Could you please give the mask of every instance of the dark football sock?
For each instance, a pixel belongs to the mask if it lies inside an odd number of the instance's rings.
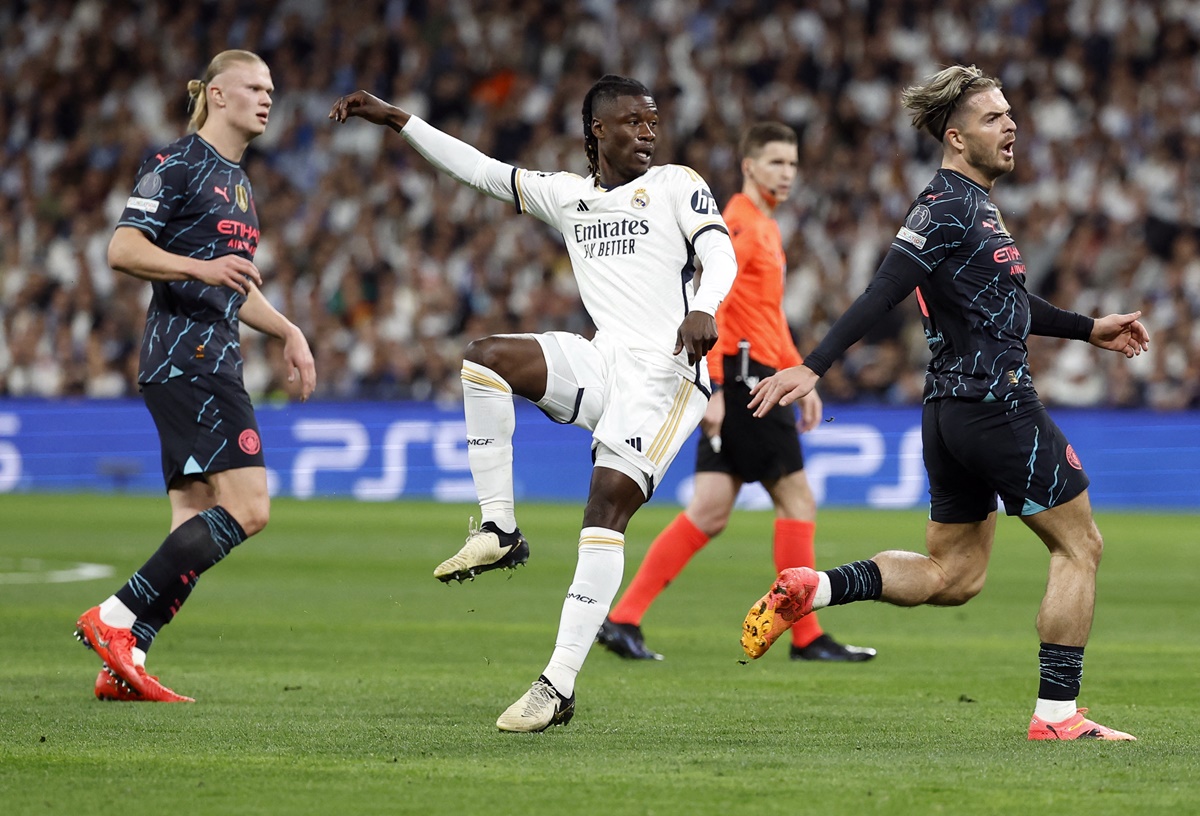
[[[137,647],[147,652],[161,628],[171,621],[180,608],[190,595],[198,582],[200,576],[190,573],[185,576],[181,575],[179,581],[173,584],[174,591],[162,594],[133,625],[132,632],[135,638]]]
[[[1039,699],[1061,701],[1076,700],[1079,694],[1082,676],[1084,648],[1054,644],[1041,643],[1039,653],[1039,670],[1040,674]]]
[[[878,600],[882,593],[882,580],[878,565],[870,559],[851,563],[826,571],[830,584],[830,606],[865,600]]]
[[[167,537],[159,548],[115,595],[137,616],[139,625],[135,625],[134,634],[139,648],[146,650],[161,627],[168,623],[190,594],[200,574],[220,561],[247,537],[238,523],[221,505],[208,509],[182,524]]]

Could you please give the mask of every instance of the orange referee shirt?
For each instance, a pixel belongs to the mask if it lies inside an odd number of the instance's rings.
[[[713,384],[722,384],[724,374],[723,357],[738,355],[738,341],[749,340],[751,359],[777,370],[801,364],[802,358],[792,340],[782,305],[786,263],[780,232],[776,221],[759,210],[747,195],[736,193],[722,212],[734,247],[738,268],[734,283],[718,310],[716,317],[719,338],[706,357]]]

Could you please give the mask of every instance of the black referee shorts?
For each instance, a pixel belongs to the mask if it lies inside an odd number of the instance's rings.
[[[178,479],[246,467],[266,467],[258,427],[250,398],[240,384],[212,377],[191,377],[184,375],[163,383],[148,383],[141,386],[145,403],[156,424],[160,440],[164,481],[168,491]]]
[[[709,438],[702,434],[697,450],[696,471],[726,473],[745,482],[771,482],[804,468],[802,451],[796,426],[797,418],[795,406],[777,406],[761,419],[755,418],[747,406],[750,400],[750,384],[739,380],[735,357],[726,357],[725,362],[725,385],[715,398],[725,398],[725,416],[721,429],[722,448],[719,453],[713,450]],[[774,369],[749,361],[749,374],[760,379],[774,373]]]
[[[1032,515],[1070,501],[1085,491],[1090,483],[1072,446],[1035,396],[1007,402],[971,402],[944,398],[923,405],[922,430],[925,463],[930,483],[930,520],[943,523],[961,523],[981,521],[997,508],[996,494],[1002,498],[1007,515]]]

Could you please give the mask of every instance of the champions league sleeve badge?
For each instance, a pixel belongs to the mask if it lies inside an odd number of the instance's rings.
[[[136,194],[143,198],[152,198],[160,192],[163,186],[163,182],[161,176],[154,172],[148,172],[141,177],[138,182],[135,189]]]
[[[914,232],[920,232],[926,228],[931,222],[932,218],[929,208],[923,204],[919,204],[910,212],[905,222],[905,227]]]
[[[911,210],[903,226],[898,232],[896,237],[913,245],[918,249],[923,249],[927,239],[919,232],[928,227],[932,220],[931,212],[926,205],[920,204]]]

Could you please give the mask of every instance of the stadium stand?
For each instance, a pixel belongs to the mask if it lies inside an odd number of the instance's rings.
[[[585,170],[578,99],[606,71],[636,76],[655,90],[664,123],[657,160],[689,164],[709,179],[720,202],[737,190],[736,135],[751,120],[776,117],[801,133],[802,188],[780,219],[790,262],[786,309],[803,351],[866,285],[912,198],[938,162],[937,145],[910,128],[897,101],[900,88],[953,62],[973,63],[1001,77],[1018,118],[1018,165],[995,194],[1027,263],[1029,287],[1058,305],[1093,315],[1140,307],[1154,339],[1152,353],[1131,361],[1065,341],[1031,338],[1036,382],[1051,405],[1200,407],[1200,4],[1178,0],[813,0],[581,0],[514,0],[212,1],[15,0],[0,10],[0,195],[0,395],[119,397],[133,394],[147,286],[108,269],[104,251],[142,156],[185,131],[185,85],[217,50],[251,48],[268,60],[277,89],[270,127],[247,158],[264,232],[257,258],[269,297],[306,330],[318,359],[319,398],[459,400],[459,358],[468,339],[501,331],[589,330],[558,238],[539,224],[438,177],[400,140],[369,126],[334,128],[325,117],[335,97],[360,87],[397,102],[501,159],[532,168]],[[823,380],[826,402],[916,403],[927,355],[915,305],[905,304]],[[279,354],[247,354],[246,385],[255,396],[283,395]],[[351,179],[369,179],[365,194],[355,194]],[[247,345],[267,342],[246,330]]]

